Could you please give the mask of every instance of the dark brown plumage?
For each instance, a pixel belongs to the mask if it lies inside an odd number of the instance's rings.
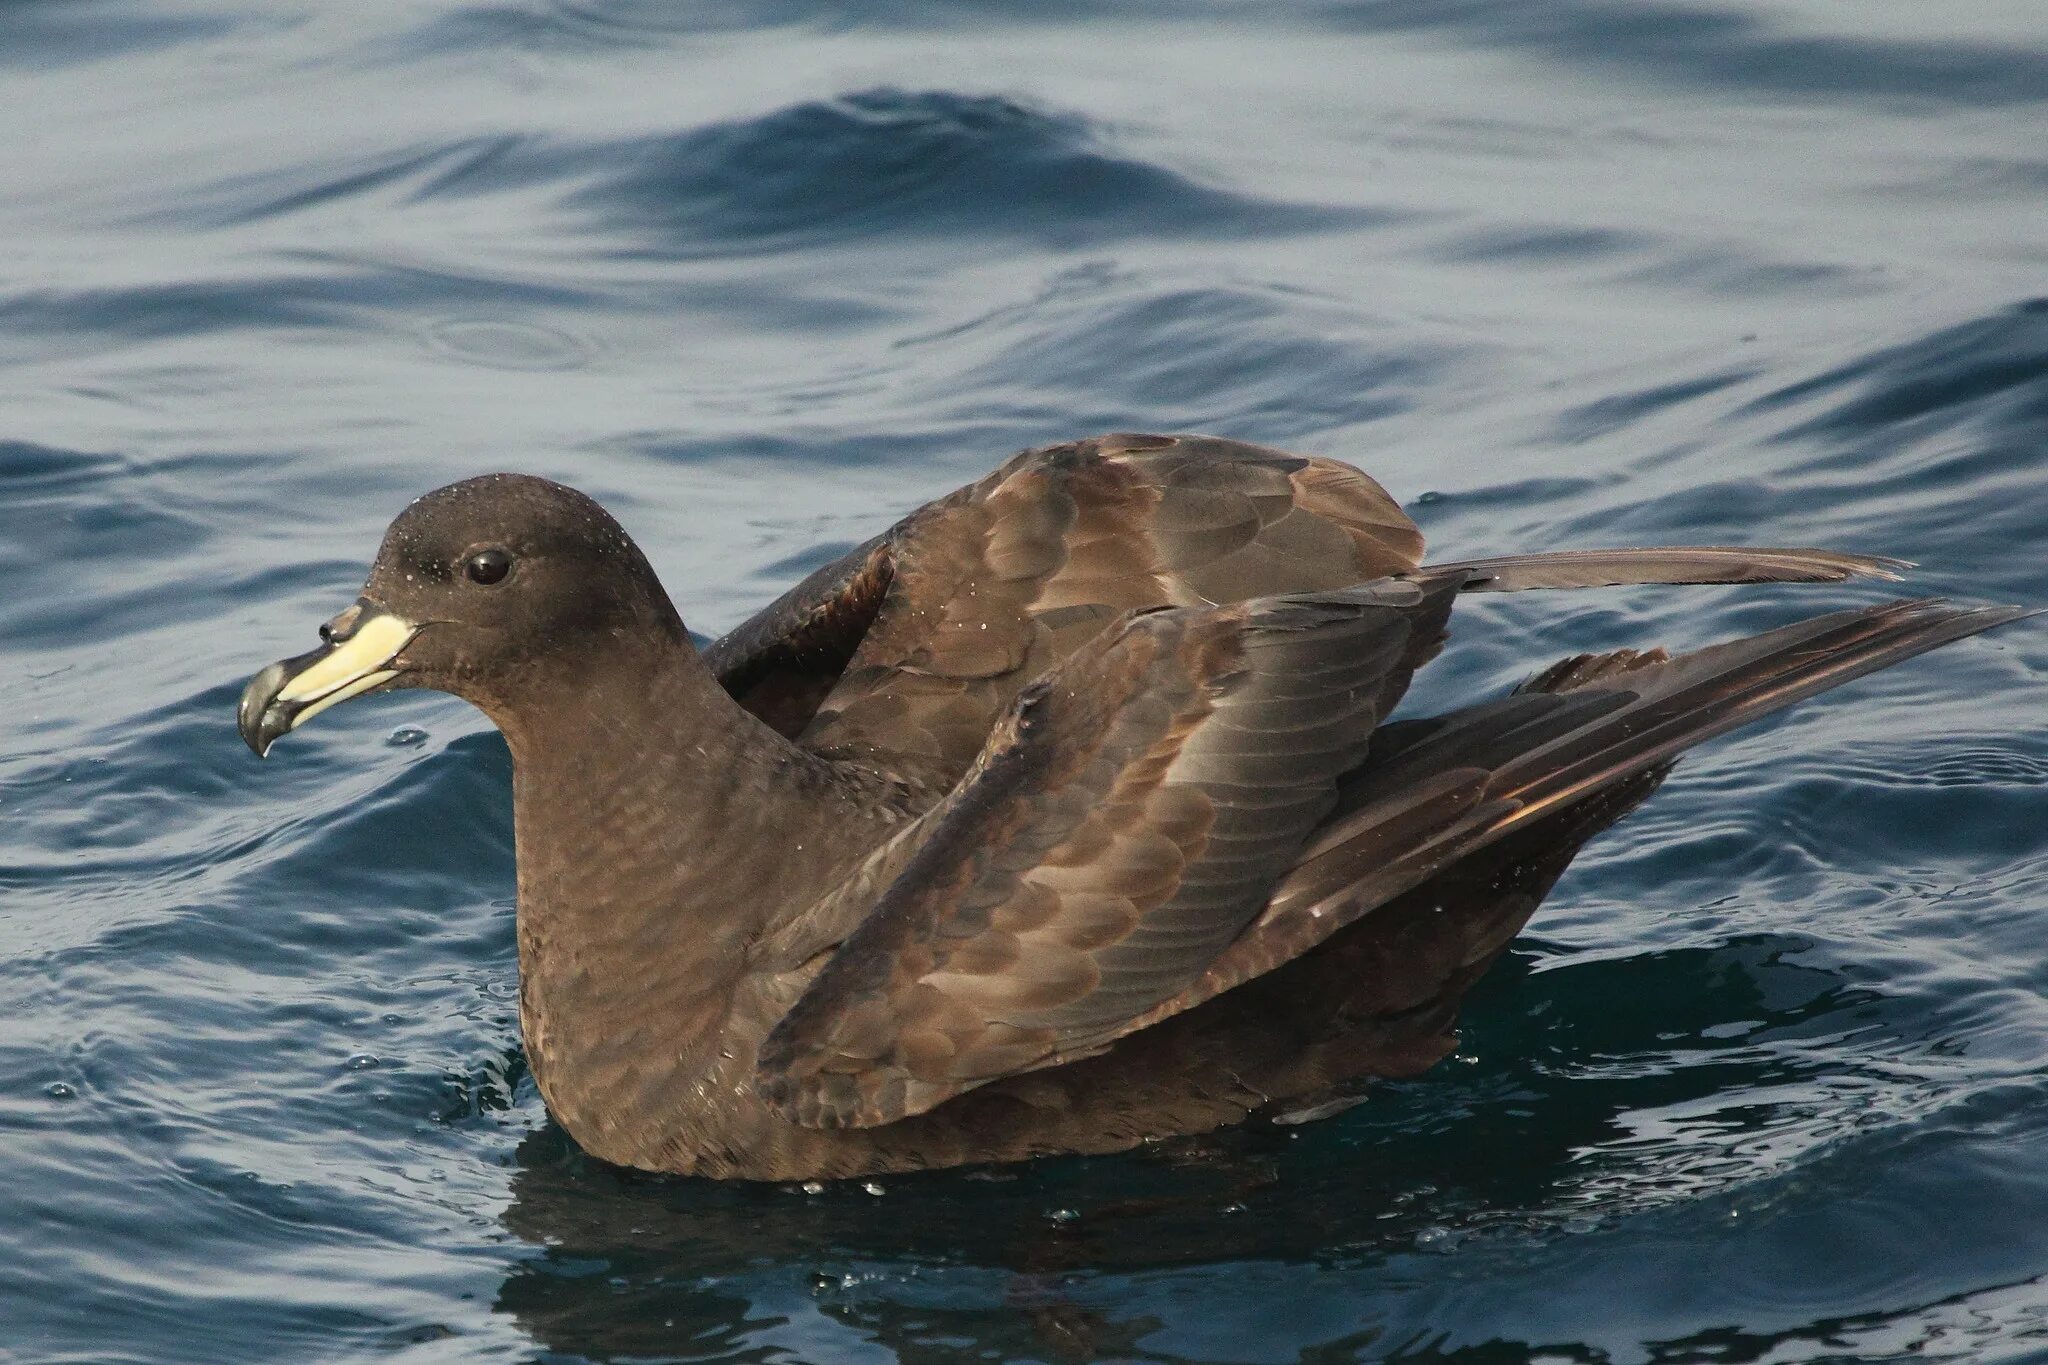
[[[818,572],[700,655],[639,550],[594,502],[544,480],[496,475],[429,493],[394,521],[358,604],[324,627],[322,648],[259,673],[242,700],[241,729],[257,751],[324,706],[368,691],[429,686],[471,699],[504,731],[514,759],[523,1027],[528,1057],[552,1113],[595,1156],[648,1169],[782,1180],[1121,1149],[1149,1138],[1211,1130],[1274,1104],[1308,1105],[1361,1078],[1414,1074],[1448,1050],[1457,1001],[1524,923],[1579,847],[1650,793],[1684,748],[1837,684],[2025,613],[1912,601],[1838,613],[1675,658],[1629,652],[1564,660],[1512,695],[1424,720],[1385,722],[1413,673],[1437,651],[1459,593],[1635,583],[1729,583],[1895,577],[1899,562],[1816,550],[1675,548],[1535,554],[1421,567],[1422,536],[1379,485],[1348,466],[1204,437],[1115,436],[1025,453]]]

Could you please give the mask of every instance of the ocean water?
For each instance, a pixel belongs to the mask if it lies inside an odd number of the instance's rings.
[[[1020,447],[1113,429],[1205,430],[1355,460],[1405,500],[1442,556],[1668,540],[1829,544],[1918,560],[1912,591],[2048,605],[2048,15],[2033,1],[1360,0],[1276,6],[1213,0],[411,0],[7,0],[0,12],[0,871],[0,1359],[12,1361],[1701,1361],[2048,1360],[2048,630],[2034,622],[1912,662],[1695,754],[1651,804],[1589,850],[1470,1005],[1456,1058],[1337,1117],[1107,1158],[801,1190],[644,1179],[586,1161],[546,1119],[518,1051],[507,757],[475,712],[418,692],[344,707],[256,762],[231,723],[240,683],[351,599],[385,522],[418,491],[492,468],[547,473],[598,494],[643,542],[696,630],[723,631],[811,566]],[[1416,690],[1425,705],[1481,694],[1564,652],[1631,643],[1688,646],[1886,593],[1852,586],[1533,595],[1461,608],[1455,647]]]

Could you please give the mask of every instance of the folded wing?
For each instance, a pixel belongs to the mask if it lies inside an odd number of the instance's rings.
[[[815,1126],[868,1126],[916,1113],[987,1081],[1097,1052],[1160,1004],[1188,990],[1255,917],[1337,799],[1339,779],[1360,763],[1374,727],[1439,640],[1462,573],[1382,581],[1343,591],[1272,598],[1230,607],[1145,613],[1091,642],[1023,695],[958,789],[902,838],[914,846],[876,855],[901,862],[879,900],[763,1046],[756,1083],[784,1117]]]

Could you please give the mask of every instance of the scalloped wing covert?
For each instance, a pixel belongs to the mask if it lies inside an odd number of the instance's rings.
[[[1135,1019],[1193,984],[1254,917],[1336,799],[1338,779],[1362,760],[1371,733],[1418,663],[1438,646],[1461,572],[1421,582],[1388,579],[1337,593],[1301,594],[1228,607],[1149,612],[1090,642],[1016,702],[957,791],[901,838],[911,848],[876,855],[893,866],[886,890],[763,1046],[758,1076],[763,1093],[784,1116],[811,1126],[869,1126],[913,1114],[992,1079],[1089,1055],[1130,1030]],[[862,878],[848,894],[872,894]]]
[[[1072,654],[1128,610],[1224,604],[1284,593],[1337,589],[1415,568],[1422,550],[1422,535],[1381,486],[1349,465],[1211,437],[1119,434],[1022,452],[987,477],[914,512],[886,534],[820,570],[707,652],[707,661],[745,706],[802,743],[832,756],[877,763],[938,793],[963,774],[1020,688]]]

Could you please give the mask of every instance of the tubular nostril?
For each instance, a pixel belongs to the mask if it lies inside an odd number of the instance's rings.
[[[363,604],[358,602],[328,620],[319,627],[319,636],[323,644],[331,647],[345,642],[353,637],[365,614]]]

